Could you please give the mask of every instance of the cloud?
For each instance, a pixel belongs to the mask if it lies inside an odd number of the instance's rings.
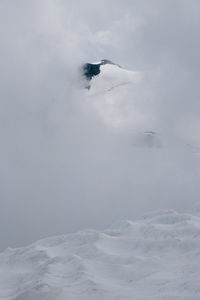
[[[199,157],[190,150],[199,148],[199,90],[198,86],[199,68],[199,44],[197,36],[199,25],[198,13],[200,8],[198,1],[141,1],[83,1],[26,1],[10,2],[3,0],[0,5],[0,15],[2,24],[0,28],[1,40],[0,58],[1,64],[0,99],[0,137],[1,141],[0,158],[1,172],[0,211],[1,247],[22,245],[44,236],[68,232],[88,227],[98,228],[106,226],[114,220],[122,218],[131,218],[149,209],[171,207],[182,209],[199,198]],[[117,128],[110,125],[94,106],[86,91],[80,88],[78,68],[82,62],[109,58],[127,68],[142,72],[145,80],[134,91],[134,99],[141,116],[136,123],[132,95],[127,91],[125,95],[117,95],[120,104],[114,114],[114,119],[119,117],[123,120]],[[133,135],[140,130],[157,130],[166,146],[162,149],[133,148]],[[103,110],[107,108],[106,99],[102,99]]]

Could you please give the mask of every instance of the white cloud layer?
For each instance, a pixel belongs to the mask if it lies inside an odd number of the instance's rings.
[[[44,236],[68,232],[87,227],[104,227],[116,219],[130,218],[149,209],[172,207],[182,209],[199,199],[200,191],[199,182],[200,170],[198,149],[200,145],[199,130],[200,126],[199,81],[200,65],[199,61],[200,43],[198,38],[200,25],[200,2],[195,0],[187,1],[144,1],[135,0],[117,1],[31,1],[10,1],[2,0],[0,4],[0,34],[1,38],[0,59],[0,138],[1,142],[0,155],[0,183],[0,212],[1,248],[9,246],[19,246]],[[130,92],[119,96],[120,102],[116,115],[115,103],[109,107],[112,116],[123,119],[119,126],[111,126],[94,107],[85,90],[81,90],[77,71],[80,64],[86,61],[95,61],[107,57],[128,69],[142,72],[144,76],[142,83],[134,91],[134,103],[138,103],[139,119],[135,121],[135,112]],[[164,147],[160,149],[139,148],[133,146],[133,135],[142,130],[157,130],[163,139]]]

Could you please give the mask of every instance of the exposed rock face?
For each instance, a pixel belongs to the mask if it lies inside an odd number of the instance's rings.
[[[106,59],[102,59],[99,63],[85,63],[82,68],[83,70],[83,75],[85,76],[87,80],[91,80],[93,76],[98,76],[96,75],[100,74],[100,66],[102,65],[109,64],[116,65],[116,64],[111,61]],[[118,66],[120,67],[121,66],[117,65]]]
[[[86,78],[87,80],[91,80],[93,76],[95,76],[99,74],[100,72],[100,65],[102,64],[95,64],[87,63],[83,65],[83,74]]]

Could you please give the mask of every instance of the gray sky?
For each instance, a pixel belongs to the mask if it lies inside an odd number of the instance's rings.
[[[183,210],[199,199],[200,191],[200,155],[193,150],[200,146],[199,130],[200,126],[199,77],[200,69],[199,54],[200,4],[198,0],[151,0],[99,1],[25,0],[13,1],[1,0],[0,5],[0,34],[1,38],[0,57],[0,136],[1,143],[0,154],[0,249],[10,246],[21,246],[40,238],[50,235],[65,233],[87,228],[103,228],[118,219],[132,219],[151,209],[174,208]],[[82,62],[98,60],[102,58],[108,58],[129,69],[137,70],[147,74],[143,83],[135,92],[135,96],[146,119],[151,113],[153,121],[149,126],[159,132],[164,140],[174,141],[159,150],[134,148],[131,142],[133,132],[140,129],[140,121],[138,126],[131,124],[115,130],[104,121],[87,98],[86,92],[79,88],[77,69]],[[130,94],[124,102],[128,109],[128,117],[133,119]]]

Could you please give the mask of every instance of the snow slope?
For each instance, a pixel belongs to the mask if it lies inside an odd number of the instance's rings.
[[[100,65],[100,72],[97,76],[93,76],[91,80],[89,81],[90,89],[86,91],[87,96],[89,102],[90,100],[90,105],[94,106],[96,110],[105,124],[112,128],[119,128],[124,126],[124,124],[134,120],[135,125],[138,126],[139,121],[141,126],[141,120],[144,120],[143,113],[144,113],[141,109],[141,96],[140,98],[140,102],[137,96],[138,88],[140,87],[140,83],[142,79],[142,75],[140,72],[129,70],[124,69],[117,65],[112,63],[112,64],[107,63],[107,64]],[[149,128],[145,126],[145,131]]]
[[[128,139],[132,141],[133,146],[145,148],[158,148],[169,147],[186,149],[193,153],[200,153],[200,144],[199,135],[194,133],[196,129],[192,132],[188,132],[184,126],[180,124],[172,128],[168,125],[166,126],[167,121],[170,125],[171,120],[166,119],[163,124],[163,116],[159,111],[158,107],[161,107],[164,100],[156,97],[156,84],[152,78],[151,72],[144,71],[130,70],[125,69],[114,63],[107,60],[103,60],[89,65],[98,66],[100,71],[97,75],[93,75],[90,80],[86,80],[86,86],[91,88],[85,91],[87,101],[89,102],[89,107],[93,107],[108,128],[115,131],[115,133],[125,135],[129,132]]]
[[[132,221],[122,221],[113,225],[108,229],[104,231],[85,230],[77,233],[44,239],[24,248],[14,249],[8,249],[0,254],[0,300],[7,300],[67,300],[98,300],[102,299],[135,300],[200,300],[200,214],[197,206],[197,215],[178,213],[172,210],[154,212],[144,215],[141,219]]]

